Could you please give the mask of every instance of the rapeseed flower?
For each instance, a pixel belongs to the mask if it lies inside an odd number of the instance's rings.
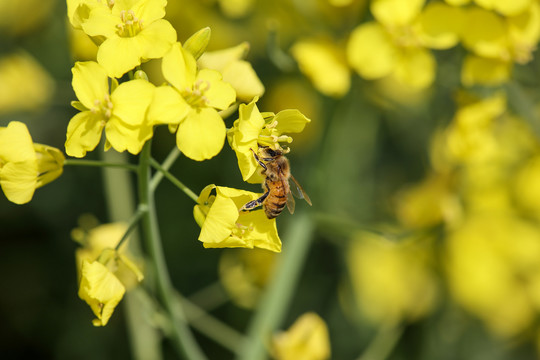
[[[209,185],[202,190],[197,204],[194,208],[194,216],[201,229],[199,239],[205,248],[242,247],[251,249],[256,247],[277,252],[281,252],[281,242],[277,232],[275,219],[268,219],[262,209],[248,212],[240,212],[239,209],[248,202],[257,199],[261,194],[231,188]],[[210,195],[215,188],[217,195]]]
[[[498,12],[503,15],[509,16],[516,15],[524,11],[534,0],[516,0],[512,1],[504,0],[444,0],[449,4],[455,6],[459,6],[468,4],[473,2],[477,5],[486,9],[487,10],[493,10]]]
[[[236,94],[232,86],[222,80],[222,76],[218,71],[207,69],[198,70],[196,61],[192,54],[177,42],[164,57],[162,63],[163,76],[185,101],[187,105],[184,115],[176,118],[174,123],[169,122],[172,129],[176,130],[177,147],[189,158],[200,161],[211,158],[219,153],[223,146],[226,134],[225,124],[218,111],[226,109],[235,101]]]
[[[250,63],[244,60],[249,48],[249,44],[245,42],[230,48],[214,51],[205,52],[198,60],[198,65],[202,68],[212,69],[220,72],[223,76],[223,80],[231,85],[236,90],[236,96],[238,101],[247,102],[251,101],[255,97],[264,95],[265,90],[264,86],[258,77]]]
[[[462,71],[462,82],[468,86],[477,84],[488,85],[497,85],[509,79],[514,63],[525,64],[533,59],[532,53],[536,50],[537,44],[540,39],[540,4],[531,1],[520,13],[503,17],[483,8],[473,7],[465,10],[464,20],[467,31],[462,34],[463,45],[472,52],[465,60]],[[515,2],[504,2],[510,4]]]
[[[64,156],[58,149],[45,145],[33,143],[32,139],[25,124],[14,121],[9,123],[7,127],[0,127],[0,185],[8,200],[17,204],[24,204],[31,200],[36,189],[54,180],[62,174],[64,161]]]
[[[241,104],[239,108],[239,118],[234,123],[232,128],[228,130],[227,135],[230,146],[236,153],[240,170],[245,181],[257,183],[262,181],[261,175],[255,172],[260,166],[254,158],[252,150],[257,153],[259,146],[268,146],[275,150],[282,149],[281,143],[287,144],[292,142],[292,138],[284,134],[302,132],[305,126],[311,120],[295,109],[284,110],[276,114],[270,112],[260,113],[256,105],[258,98],[256,98],[248,104]]]
[[[341,48],[334,45],[328,41],[314,40],[310,39],[297,41],[290,50],[298,64],[301,72],[305,74],[313,84],[315,88],[323,94],[335,97],[340,97],[346,94],[350,87],[350,72],[346,62],[345,55]]]
[[[95,326],[105,326],[126,291],[132,288],[142,281],[144,277],[138,265],[134,262],[125,241],[119,249],[115,249],[127,229],[126,223],[111,223],[100,225],[90,229],[78,228],[73,230],[72,237],[83,246],[76,250],[76,263],[80,283],[79,292],[79,297],[89,305],[97,318],[92,321]]]
[[[347,47],[347,54],[348,62],[359,75],[367,79],[378,79],[391,75],[401,82],[415,88],[425,88],[431,85],[435,76],[436,61],[429,49],[448,49],[458,43],[462,20],[460,10],[439,2],[430,3],[423,9],[425,0],[373,0],[370,7],[373,15],[377,21],[370,21],[359,26],[352,31]]]
[[[328,328],[324,320],[315,313],[310,312],[301,315],[287,331],[278,333],[273,336],[271,354],[274,359],[279,360],[323,360],[330,359],[331,355],[331,349]]]
[[[133,80],[114,86],[118,83],[113,82],[112,92],[109,91],[108,78],[106,72],[97,62],[77,62],[72,70],[73,76],[72,85],[79,100],[71,104],[81,111],[71,119],[68,126],[65,145],[67,154],[76,157],[84,157],[87,151],[92,151],[99,144],[103,129],[105,129],[106,139],[106,149],[112,147],[119,152],[128,151],[133,154],[139,153],[145,143],[152,135],[153,129],[151,124],[146,121],[146,112],[154,96],[155,86],[144,80]]]
[[[353,291],[359,308],[366,317],[376,324],[393,325],[403,321],[413,321],[426,315],[433,309],[437,298],[437,284],[434,273],[430,268],[431,256],[429,243],[419,241],[415,239],[409,239],[395,242],[374,234],[361,233],[354,239],[348,252],[348,264]]]
[[[106,71],[108,76],[118,78],[144,61],[162,57],[176,41],[176,32],[170,23],[163,19],[165,12],[166,0],[114,0],[106,3],[100,3],[89,6],[88,1],[81,4],[86,7],[86,12],[80,10],[78,15],[84,14],[79,21],[84,32],[91,37],[100,37],[105,38],[98,48],[97,61]]]

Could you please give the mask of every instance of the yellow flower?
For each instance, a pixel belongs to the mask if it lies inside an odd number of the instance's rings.
[[[194,208],[194,216],[201,229],[199,239],[205,248],[242,247],[251,249],[256,247],[277,252],[281,252],[281,242],[277,232],[275,219],[268,220],[263,210],[257,210],[249,212],[239,212],[240,208],[248,202],[256,199],[261,195],[255,193],[231,188],[209,185],[200,193],[198,204]],[[216,195],[211,195],[212,189],[216,189]]]
[[[115,0],[111,8],[107,6],[92,6],[87,18],[82,20],[82,28],[87,35],[94,37],[104,37],[105,39],[99,47],[97,55],[97,62],[103,66],[109,76],[118,78],[145,60],[162,57],[176,41],[176,32],[170,23],[164,19],[166,0]]]
[[[61,175],[63,168],[64,160],[64,156],[58,149],[40,144],[34,144],[25,124],[14,121],[9,123],[7,127],[0,127],[0,184],[4,193],[9,200],[17,204],[23,204],[28,202],[32,199],[35,189],[40,187],[54,180]]]
[[[361,25],[352,31],[347,47],[347,54],[348,62],[359,75],[367,79],[376,79],[388,76],[394,76],[401,82],[415,88],[426,88],[434,81],[436,61],[428,49],[447,49],[457,44],[461,27],[461,11],[442,3],[435,2],[428,4],[422,12],[425,0],[376,0],[371,3],[371,11],[376,20]]]
[[[485,214],[471,216],[461,226],[451,233],[447,243],[447,272],[451,291],[457,302],[484,322],[491,331],[500,336],[509,337],[514,336],[528,329],[535,320],[540,306],[540,244],[538,240],[540,233],[538,226],[505,213],[501,214]]]
[[[125,292],[125,288],[115,275],[110,272],[107,267],[97,261],[91,262],[84,260],[82,265],[81,274],[82,273],[79,290],[79,297],[89,305],[97,318],[93,320],[93,326],[105,326],[108,322],[115,308],[122,298]]]
[[[36,110],[48,104],[54,91],[55,85],[54,81],[38,62],[27,53],[22,51],[19,51],[12,54],[0,58],[0,114],[17,111],[26,110]]]
[[[164,77],[187,103],[187,108],[184,116],[175,119],[175,124],[169,122],[177,127],[176,139],[178,148],[189,158],[200,161],[211,158],[219,153],[223,146],[226,134],[225,124],[217,111],[227,109],[235,100],[235,91],[230,85],[222,80],[222,76],[218,71],[207,69],[198,70],[195,59],[191,53],[183,48],[177,42],[164,57],[162,63],[162,69]]]
[[[429,313],[434,308],[437,292],[437,286],[434,275],[429,267],[430,261],[430,248],[424,243],[411,239],[394,242],[373,234],[362,233],[352,243],[348,253],[348,264],[353,290],[360,309],[372,321],[379,324],[393,325],[402,321],[413,321]]]
[[[68,155],[76,157],[84,157],[87,151],[92,151],[99,143],[103,129],[105,129],[107,142],[106,149],[111,147],[120,152],[127,150],[133,154],[139,153],[145,143],[152,135],[152,125],[147,122],[145,116],[148,108],[153,98],[155,89],[153,85],[143,80],[133,80],[120,84],[109,93],[108,78],[104,69],[98,64],[94,62],[77,62],[72,70],[73,78],[72,85],[79,100],[71,104],[81,111],[70,120],[67,130],[65,147]]]
[[[323,360],[330,359],[331,354],[329,334],[327,326],[323,319],[319,317],[316,313],[309,312],[302,315],[295,322],[288,330],[274,335],[272,339],[272,357],[277,360]]]
[[[295,43],[291,49],[291,53],[298,63],[301,71],[309,78],[317,90],[324,94],[329,96],[340,97],[348,92],[350,85],[350,74],[345,60],[345,56],[340,48],[328,42],[313,40],[303,40]]]
[[[244,42],[236,46],[226,49],[208,52],[205,52],[198,61],[199,67],[204,68],[213,69],[222,73],[224,81],[230,84],[235,90],[238,101],[249,102],[255,97],[264,95],[265,90],[264,86],[260,80],[249,62],[243,60],[247,54],[249,48],[249,44]]]
[[[223,252],[219,262],[219,275],[221,283],[235,304],[245,308],[251,309],[256,306],[267,284],[271,277],[274,266],[277,260],[278,254],[261,249],[234,249]]]
[[[262,181],[261,175],[255,172],[261,167],[255,160],[250,148],[257,153],[259,145],[264,146],[268,146],[274,149],[281,149],[280,143],[288,143],[292,142],[292,138],[284,133],[295,133],[302,132],[306,124],[311,121],[296,109],[290,109],[281,111],[277,114],[268,112],[261,114],[256,105],[258,98],[246,105],[242,103],[239,108],[239,119],[235,121],[232,128],[228,130],[227,135],[230,146],[236,153],[240,170],[245,181],[257,183]]]
[[[20,36],[33,30],[37,27],[43,24],[44,21],[48,19],[53,12],[56,2],[52,0],[27,0],[23,1],[0,1],[0,33],[2,33],[3,39],[8,35],[15,36]]]
[[[464,84],[469,86],[477,84],[486,85],[496,85],[508,80],[511,74],[513,63],[525,64],[532,60],[532,54],[536,49],[537,44],[540,39],[540,4],[533,2],[525,7],[523,11],[512,16],[503,17],[485,9],[476,7],[468,8],[465,12],[465,25],[467,29],[463,34],[463,45],[475,54],[467,58],[464,64],[461,77]],[[510,4],[515,2],[504,2]]]
[[[128,250],[128,241],[124,242],[120,248],[116,251],[113,250],[122,238],[127,229],[127,225],[123,223],[110,223],[100,225],[89,229],[81,228],[77,228],[72,231],[72,237],[83,246],[76,250],[76,259],[77,271],[80,279],[82,274],[81,268],[84,261],[92,262],[98,259],[107,266],[110,270],[121,282],[128,290],[132,288],[142,281],[144,276],[139,268],[138,261],[132,261],[133,257]]]

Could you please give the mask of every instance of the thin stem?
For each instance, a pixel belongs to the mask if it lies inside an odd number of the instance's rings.
[[[206,358],[196,342],[185,320],[185,316],[182,308],[175,303],[174,296],[174,292],[169,275],[166,264],[159,231],[153,193],[150,188],[151,141],[148,141],[144,146],[140,154],[139,172],[138,172],[140,204],[148,207],[148,211],[143,214],[142,223],[142,229],[147,250],[151,259],[151,265],[156,278],[157,295],[169,317],[172,327],[171,340],[179,355],[191,360],[202,360]]]
[[[137,210],[130,219],[128,227],[124,234],[118,243],[115,248],[115,250],[118,250],[121,246],[124,243],[131,233],[136,227],[138,223],[142,217],[148,210],[148,208],[144,205],[139,205],[138,209]]]
[[[258,306],[248,330],[248,338],[239,350],[237,360],[257,360],[266,359],[266,346],[271,336],[281,324],[285,316],[298,281],[311,243],[314,228],[311,218],[303,213],[294,215],[298,217],[291,224],[285,236],[287,247],[276,267],[275,273]]]
[[[181,153],[179,149],[175,146],[174,146],[170,153],[168,155],[163,163],[161,164],[162,168],[168,171],[170,168],[174,163]],[[150,187],[151,191],[155,191],[155,190],[163,178],[164,176],[162,172],[157,172],[152,178],[150,183]]]
[[[245,340],[244,336],[239,332],[208,314],[207,312],[189,300],[179,294],[177,294],[178,305],[182,305],[186,313],[187,321],[196,329],[224,347],[233,352],[242,346]]]
[[[66,159],[64,162],[64,166],[79,166],[102,167],[113,167],[122,168],[133,171],[137,171],[138,167],[135,165],[124,163],[115,163],[96,160],[74,159]]]
[[[160,172],[170,181],[187,195],[197,203],[198,203],[198,196],[190,189],[179,180],[167,170],[162,167],[157,161],[152,158],[150,158],[150,165]]]
[[[395,347],[401,337],[403,333],[403,327],[400,327],[391,325],[389,326],[382,326],[373,340],[368,347],[364,352],[357,360],[383,360],[387,358]]]

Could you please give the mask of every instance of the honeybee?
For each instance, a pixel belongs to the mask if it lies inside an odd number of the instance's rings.
[[[282,211],[286,204],[290,213],[293,214],[295,207],[295,201],[292,195],[291,189],[295,189],[295,194],[298,198],[303,199],[311,206],[312,204],[309,197],[290,172],[290,167],[288,159],[283,155],[283,151],[279,150],[274,150],[268,147],[260,147],[259,152],[261,159],[251,148],[256,161],[263,169],[261,173],[265,176],[265,180],[262,185],[264,193],[261,197],[245,204],[239,211],[247,211],[252,210],[259,206],[263,206],[266,216],[270,219],[276,218]]]

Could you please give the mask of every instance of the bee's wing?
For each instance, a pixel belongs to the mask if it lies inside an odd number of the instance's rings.
[[[300,199],[304,199],[311,207],[312,203],[308,195],[297,181],[291,174],[289,178],[290,193],[291,193],[295,196]]]
[[[290,214],[293,214],[295,209],[295,201],[294,197],[293,197],[291,192],[289,191],[287,194],[287,202],[286,202],[288,210],[289,210]]]

